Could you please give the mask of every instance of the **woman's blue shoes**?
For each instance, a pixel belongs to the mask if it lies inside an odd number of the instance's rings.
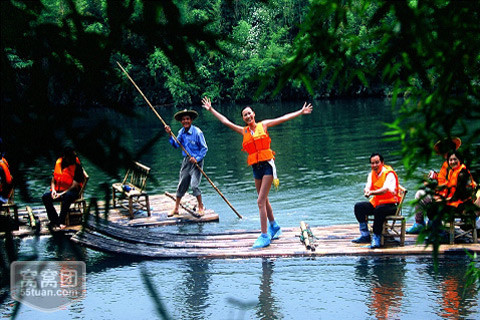
[[[270,236],[267,234],[261,234],[256,240],[253,245],[252,248],[254,249],[266,247],[270,245],[271,239],[270,241]]]
[[[261,248],[269,246],[272,240],[276,239],[280,236],[282,232],[280,226],[275,222],[277,221],[273,221],[273,223],[268,223],[267,233],[263,233],[257,238],[252,247],[253,249]]]
[[[418,234],[425,228],[425,224],[418,223],[414,223],[410,228],[406,230],[406,233],[409,234]]]
[[[280,226],[274,221],[273,223],[269,223],[266,234],[262,234],[257,238],[252,247],[254,249],[266,247],[270,245],[271,241],[271,240],[278,239],[282,232]]]
[[[268,232],[268,236],[269,236],[271,240],[278,239],[279,237],[282,233],[280,226],[275,221],[271,224],[269,224],[267,232]]]

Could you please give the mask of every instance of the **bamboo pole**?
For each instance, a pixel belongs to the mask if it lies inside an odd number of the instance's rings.
[[[307,250],[310,250],[311,246],[310,245],[307,228],[305,222],[303,221],[300,222],[301,235],[303,239],[304,244]]]
[[[120,68],[125,74],[139,92],[160,121],[162,122],[164,126],[167,126],[166,122],[163,119],[158,113],[142,91],[128,73],[121,65],[118,61],[117,63]],[[202,174],[212,186],[222,198],[230,207],[241,220],[243,218],[236,210],[226,198],[222,193],[215,185],[212,180],[208,177],[202,168],[195,162],[196,167],[199,169]],[[175,141],[182,149],[188,157],[192,157],[189,153],[184,147],[178,140],[173,131],[171,134]]]

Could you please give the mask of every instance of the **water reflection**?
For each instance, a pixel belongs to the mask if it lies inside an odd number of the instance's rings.
[[[262,274],[260,286],[259,300],[256,309],[257,309],[256,314],[258,319],[278,319],[282,318],[279,312],[275,297],[272,294],[272,278],[274,263],[271,259],[262,259]]]
[[[371,258],[361,257],[355,266],[355,271],[357,280],[368,289],[367,306],[369,310],[369,314],[373,316],[377,319],[391,319],[400,318],[404,286],[405,271],[406,263],[405,258]]]
[[[175,232],[182,233],[195,233],[202,234],[204,231],[204,223],[194,223],[190,224],[186,223],[188,224],[179,224],[173,227],[172,229],[175,229]]]
[[[274,261],[271,259],[265,258],[260,260],[262,270],[259,287],[258,299],[252,299],[248,292],[246,296],[242,297],[228,297],[227,302],[231,307],[233,311],[228,319],[245,319],[246,314],[250,315],[252,310],[255,312],[255,319],[274,319],[272,320],[284,318],[280,311],[281,309],[276,297],[272,293],[273,280],[272,277],[274,269]],[[256,262],[249,267],[258,267]],[[245,284],[249,282],[245,277]]]
[[[186,311],[182,313],[182,319],[205,319],[205,310],[208,308],[209,288],[211,273],[209,269],[210,264],[209,260],[186,260],[185,277],[180,290],[182,297],[185,297],[184,302],[186,306],[182,309]]]
[[[431,257],[420,258],[405,257],[358,257],[324,257],[313,260],[303,259],[283,259],[181,260],[135,260],[127,257],[101,254],[87,249],[87,293],[86,298],[52,315],[24,307],[20,307],[18,319],[94,319],[158,318],[193,319],[398,319],[477,319],[479,314],[478,300],[480,296],[477,288],[466,288],[464,281],[468,260],[464,257],[454,257],[446,261],[440,260],[438,273],[435,273]],[[8,297],[0,303],[1,317],[10,317],[14,313],[15,303]],[[39,258],[45,259],[45,252],[41,251]],[[81,315],[74,315],[77,310]]]
[[[438,307],[435,313],[441,318],[452,319],[470,319],[476,316],[472,316],[472,312],[478,304],[476,297],[478,294],[479,285],[466,286],[466,276],[469,260],[463,256],[455,256],[442,259],[439,262],[437,274],[432,264],[427,265],[426,270],[428,275],[431,276],[431,283],[432,291],[438,292],[436,303]]]
[[[51,237],[48,238],[48,241],[45,242],[45,251],[50,253],[55,256],[49,257],[53,260],[74,261],[86,261],[86,248],[78,245],[69,240],[69,236],[57,233],[53,233]]]

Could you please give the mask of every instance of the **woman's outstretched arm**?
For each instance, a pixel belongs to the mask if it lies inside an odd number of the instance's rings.
[[[273,119],[269,119],[262,121],[263,125],[266,127],[270,127],[275,126],[282,123],[304,114],[309,114],[313,111],[313,107],[310,102],[308,105],[305,101],[303,106],[300,110],[290,113],[284,115],[280,117]]]
[[[219,112],[214,109],[211,104],[211,100],[207,97],[202,98],[202,105],[206,110],[211,112],[220,122],[234,131],[242,135],[242,131],[244,129],[240,126],[233,123],[229,120],[223,115]]]

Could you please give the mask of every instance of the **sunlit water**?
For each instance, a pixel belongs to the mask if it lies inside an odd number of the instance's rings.
[[[38,240],[29,239],[19,242],[21,259],[37,253],[39,260],[60,260],[81,259],[87,262],[87,297],[63,310],[47,314],[21,305],[17,319],[150,319],[158,317],[154,294],[147,289],[146,282],[151,282],[161,299],[161,304],[172,319],[474,319],[480,318],[479,291],[473,288],[464,289],[468,258],[459,255],[440,259],[438,274],[433,271],[432,257],[342,257],[217,260],[140,260],[103,254],[77,246],[63,239],[43,237]],[[276,164],[281,183],[278,191],[271,191],[270,198],[277,221],[284,227],[297,227],[302,220],[314,226],[354,223],[353,204],[363,200],[362,191],[369,169],[368,158],[373,151],[381,152],[399,174],[401,183],[410,190],[406,200],[412,200],[417,181],[405,181],[397,143],[382,141],[383,123],[395,119],[386,100],[346,100],[315,103],[315,112],[270,129],[272,148],[276,153]],[[201,186],[206,206],[219,213],[220,221],[216,223],[167,227],[163,230],[182,232],[208,232],[237,229],[260,229],[251,167],[246,167],[246,155],[241,152],[241,136],[223,126],[211,115],[197,108],[201,116],[194,122],[204,131],[209,148],[204,167],[205,171],[244,219],[240,220],[209,184],[204,179]],[[147,190],[152,194],[175,191],[181,159],[180,152],[170,148],[165,134],[150,151],[137,159],[153,169]],[[150,137],[163,130],[160,121],[146,108],[135,120],[115,116],[115,122],[123,128],[126,147],[135,154]],[[38,200],[48,184],[52,164],[43,164],[31,169],[31,191]],[[253,105],[258,120],[275,117],[300,108],[303,102],[283,104]],[[86,158],[82,160],[91,177],[86,196],[101,193],[100,183],[118,181],[100,172]],[[243,106],[218,106],[219,110],[235,122],[241,124],[240,110]],[[173,110],[160,110],[175,131],[181,127],[173,119]],[[1,307],[3,316],[12,315],[13,301],[8,297]],[[94,119],[106,117],[111,120],[115,115],[99,112],[91,114]],[[442,159],[436,159],[431,165],[439,169]]]

